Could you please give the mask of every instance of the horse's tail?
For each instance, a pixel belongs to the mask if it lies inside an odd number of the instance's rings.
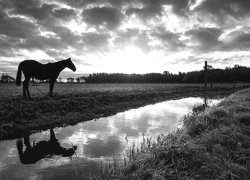
[[[18,69],[16,79],[16,84],[17,86],[21,86],[21,81],[22,73],[21,62],[18,67]]]
[[[20,159],[24,158],[23,157],[23,144],[22,140],[17,140],[16,143],[19,155]]]

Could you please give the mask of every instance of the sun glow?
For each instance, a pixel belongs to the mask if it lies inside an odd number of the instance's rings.
[[[109,60],[109,71],[126,73],[130,74],[131,73],[144,73],[150,71],[150,56],[144,53],[138,48],[134,46],[128,46],[121,50],[120,50],[112,55]]]
[[[141,50],[140,48],[133,45],[123,47],[123,50],[119,50],[115,51],[111,54],[97,58],[96,57],[96,61],[92,61],[93,64],[95,64],[95,72],[122,73],[132,74],[134,73],[138,74],[155,73],[163,73],[164,71],[168,71],[171,73],[186,72],[189,67],[195,65],[191,63],[190,65],[187,64],[183,66],[181,64],[182,60],[186,58],[190,54],[187,52],[183,54],[181,53],[175,53],[167,54],[162,51],[156,51],[146,52]]]

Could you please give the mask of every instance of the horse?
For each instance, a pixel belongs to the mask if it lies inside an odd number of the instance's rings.
[[[46,141],[45,140],[31,144],[30,141],[30,136],[26,134],[23,138],[24,140],[24,144],[26,147],[26,149],[23,148],[23,143],[22,139],[17,140],[16,143],[20,161],[24,164],[34,164],[38,161],[45,158],[50,157],[54,155],[58,155],[64,157],[70,157],[70,158],[74,155],[77,148],[77,146],[72,146],[72,148],[66,148],[62,147],[55,135],[53,129],[50,129],[50,139]]]
[[[66,68],[66,67],[70,69],[74,72],[76,71],[76,67],[75,66],[71,60],[71,58],[67,58],[69,59],[59,61],[54,63],[52,63],[42,64],[34,60],[25,60],[23,61],[19,64],[16,79],[16,84],[17,86],[21,86],[21,81],[22,71],[26,79],[23,82],[23,96],[26,97],[26,91],[29,98],[30,98],[30,94],[28,86],[28,84],[31,78],[35,78],[41,80],[45,80],[49,79],[50,83],[49,96],[53,97],[52,96],[54,85],[55,82],[59,75],[62,70]]]

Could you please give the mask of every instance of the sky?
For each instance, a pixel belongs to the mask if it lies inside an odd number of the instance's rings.
[[[43,63],[54,62],[71,57],[77,69],[74,73],[66,68],[60,76],[65,77],[75,77],[93,73],[149,73],[153,72],[162,73],[166,71],[173,73],[193,71],[202,69],[206,60],[213,68],[220,68],[231,67],[237,64],[250,67],[250,0],[244,0],[0,0],[0,73],[7,73],[15,77],[18,65],[22,60],[33,59]]]

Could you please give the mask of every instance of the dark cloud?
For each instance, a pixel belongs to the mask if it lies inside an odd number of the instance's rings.
[[[81,35],[73,33],[69,28],[62,26],[52,26],[50,30],[55,33],[58,38],[59,36],[59,41],[62,42],[63,42],[69,46],[73,46],[74,48],[74,44],[77,44],[81,42]]]
[[[250,33],[244,33],[234,38],[232,42],[234,42],[232,43],[241,50],[249,50],[250,48]]]
[[[250,1],[248,0],[205,0],[197,9],[196,7],[196,11],[201,12],[201,13],[206,15],[207,14],[216,18],[220,23],[224,23],[227,17],[232,17],[237,19],[248,16],[250,15]]]
[[[82,12],[83,20],[90,25],[97,27],[103,26],[109,29],[114,29],[119,26],[123,17],[122,13],[117,9],[116,8],[106,7],[95,7],[91,9],[87,9]]]
[[[107,2],[111,4],[112,6],[117,7],[124,7],[122,6],[127,5],[131,3],[132,2],[134,2],[134,0],[104,0]]]
[[[54,48],[46,48],[48,49],[44,49],[44,52],[51,57],[53,57],[58,60],[60,59],[64,59],[71,56],[73,55],[69,54],[63,50],[61,50],[57,48],[53,49]],[[46,61],[45,63],[47,63]],[[74,60],[75,62],[75,59]]]
[[[27,39],[23,42],[21,44],[20,42],[18,47],[24,49],[34,50],[39,49],[45,51],[47,49],[53,48],[62,49],[67,48],[67,46],[63,43],[59,41],[55,38],[48,38],[41,36],[34,36],[34,37]]]
[[[99,51],[104,51],[104,50],[108,51],[109,42],[108,41],[110,37],[110,35],[108,34],[89,33],[85,33],[83,34],[82,35],[82,44],[85,50],[89,51],[90,50],[94,52]]]
[[[5,35],[7,36],[2,36],[5,41],[3,42],[5,42],[3,46],[6,47],[10,47],[18,49],[25,49],[34,50],[38,49],[44,51],[48,49],[55,49],[62,50],[66,49],[70,46],[76,48],[78,48],[81,44],[81,36],[72,33],[68,28],[59,26],[50,27],[50,32],[54,32],[56,34],[52,36],[42,36],[38,30],[37,29],[39,28],[28,28],[31,26],[24,25],[26,26],[20,25],[20,28],[16,22],[22,21],[23,20],[19,18],[18,17],[16,21],[11,21],[9,22],[15,23],[14,26],[7,25],[3,27],[11,27],[10,31],[6,30]],[[2,34],[5,29],[1,29],[0,31]]]
[[[15,14],[24,15],[34,18],[38,20],[46,20],[51,17],[49,16],[52,14],[52,10],[58,6],[51,4],[41,4],[41,2],[40,1],[30,0],[10,0],[11,8],[11,14]]]
[[[221,43],[218,39],[222,33],[222,30],[217,28],[199,28],[195,29],[191,29],[184,34],[188,36],[192,39],[189,41],[198,45],[194,45],[195,50],[206,51],[210,51],[218,49],[221,45]]]
[[[148,0],[138,0],[137,3],[142,5],[142,7],[131,6],[127,9],[126,14],[129,15],[134,14],[138,15],[141,19],[146,20],[149,18],[153,18],[156,16],[162,16],[163,6],[166,5],[171,7],[173,13],[179,16],[188,18],[188,16],[194,13],[198,12],[207,17],[214,17],[218,22],[223,23],[228,17],[232,17],[238,20],[243,17],[246,17],[250,15],[250,1],[246,0],[207,0],[201,3],[194,11],[190,11],[190,6],[197,2],[194,0],[154,0],[156,1]]]
[[[5,13],[3,16],[3,13],[1,17],[0,15],[0,34],[12,37],[22,38],[24,39],[28,37],[33,34],[37,34],[38,33],[37,26],[31,22],[25,20],[20,18],[14,17],[8,17]]]
[[[10,0],[8,4],[5,4],[6,6],[9,10],[10,15],[22,15],[33,18],[38,22],[36,23],[42,24],[44,20],[46,22],[44,23],[52,24],[56,24],[56,20],[58,19],[62,19],[69,20],[71,19],[77,14],[75,9],[72,9],[62,8],[58,5],[52,3],[52,4],[41,3],[40,1],[36,0]]]
[[[72,7],[77,8],[96,7],[104,6],[102,5],[104,4],[112,7],[121,8],[125,5],[129,5],[130,3],[138,1],[139,0],[133,1],[135,0],[69,0],[56,0],[57,2],[62,3],[62,2]]]
[[[149,0],[142,0],[137,2],[139,3],[137,4],[142,4],[142,7],[138,8],[139,7],[133,7],[133,6],[127,9],[126,14],[128,15],[135,14],[139,16],[143,21],[150,19],[148,18],[153,18],[157,16],[162,16],[163,9],[163,5],[167,5],[171,7],[172,7],[173,14],[174,13],[179,16],[187,16],[188,12],[188,8],[189,0],[153,0],[155,1]]]
[[[69,19],[69,20],[73,18],[74,18],[74,15],[75,17],[77,13],[76,12],[74,9],[60,8],[58,9],[54,9],[53,12],[53,16],[60,19]]]
[[[11,37],[4,35],[0,35],[0,43],[1,41],[0,46],[1,55],[4,51],[6,54],[9,52],[7,51],[6,50],[11,48],[15,46],[16,44],[20,43],[20,39],[19,38]],[[2,49],[3,51],[1,51]]]
[[[239,30],[238,31],[234,31],[227,35],[227,37],[225,37],[229,40],[225,40],[225,41],[222,47],[222,50],[228,51],[229,50],[250,50],[250,32],[246,32]]]
[[[34,1],[30,0],[26,1],[21,0],[19,1],[11,0],[6,3],[1,5],[6,7],[5,10],[10,8],[9,15],[4,11],[0,11],[0,33],[2,41],[0,46],[6,50],[11,53],[4,53],[4,51],[1,51],[1,55],[10,57],[14,55],[18,55],[18,51],[23,49],[28,50],[40,50],[46,52],[50,52],[50,55],[54,54],[49,51],[55,49],[63,51],[69,48],[67,47],[77,48],[81,46],[81,36],[73,33],[69,28],[59,25],[56,19],[61,18],[59,19],[63,20],[71,18],[76,14],[75,10],[70,9],[60,8],[56,5],[41,4],[39,1]],[[51,35],[41,35],[45,31],[53,34]],[[15,48],[14,54],[10,48]],[[27,18],[29,17],[35,18],[33,20]]]
[[[196,52],[196,50],[204,52],[219,51],[232,51],[245,50],[249,50],[250,48],[250,32],[246,32],[241,30],[236,30],[224,36],[226,37],[222,40],[219,39],[223,33],[224,33],[222,29],[216,28],[199,28],[197,29],[193,29],[186,32],[185,35],[189,36],[191,38],[189,42],[198,43],[197,45],[192,46],[192,49],[193,47]]]
[[[60,3],[64,3],[69,6],[76,8],[86,8],[87,5],[92,5],[99,4],[100,0],[54,0]],[[104,2],[101,0],[102,4]]]
[[[18,43],[20,42],[16,40],[18,39],[7,38],[3,37],[0,37],[0,56],[3,57],[14,57],[12,56],[16,54],[16,48],[15,50],[16,43]]]
[[[156,29],[157,30],[150,35],[157,40],[158,40],[162,43],[163,47],[163,49],[167,49],[171,51],[174,50],[176,50],[180,48],[184,48],[185,46],[185,45],[182,41],[178,40],[180,39],[180,34],[171,32],[164,29],[165,28],[160,27]]]
[[[139,8],[131,7],[127,9],[126,14],[129,15],[136,14],[141,18],[145,20],[148,18],[150,18],[154,17],[158,15],[161,15],[162,9],[162,1],[160,0],[156,0],[152,1],[148,0],[142,0],[144,1],[139,2],[143,4],[143,7]]]
[[[191,0],[168,0],[167,3],[167,4],[172,6],[172,9],[175,14],[181,16],[186,16],[188,15],[188,11],[189,1]]]

